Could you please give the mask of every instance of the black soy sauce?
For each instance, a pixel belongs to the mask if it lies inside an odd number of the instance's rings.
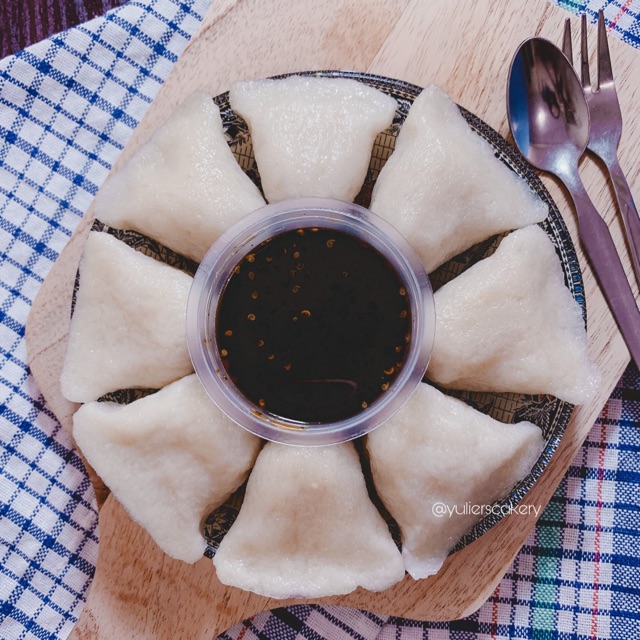
[[[297,421],[311,423],[338,421],[355,415],[371,404],[387,390],[403,365],[411,335],[411,312],[404,283],[384,256],[368,244],[345,232],[322,228],[301,228],[280,234],[260,244],[238,264],[226,284],[218,303],[216,318],[216,337],[223,364],[230,378],[247,399],[267,413]]]

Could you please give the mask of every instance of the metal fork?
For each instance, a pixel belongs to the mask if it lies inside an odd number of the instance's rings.
[[[587,148],[602,160],[606,166],[611,178],[620,211],[637,281],[640,286],[640,218],[625,176],[620,166],[617,153],[622,131],[622,117],[614,82],[603,11],[600,9],[598,17],[597,60],[598,78],[596,88],[592,87],[589,70],[589,59],[587,41],[587,22],[586,15],[582,14],[581,25],[581,81],[589,110],[590,122],[590,138]],[[573,65],[570,19],[565,20],[562,51]]]

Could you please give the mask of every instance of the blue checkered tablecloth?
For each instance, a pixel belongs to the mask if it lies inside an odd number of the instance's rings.
[[[24,335],[26,319],[36,293],[112,165],[203,16],[211,0],[134,0],[109,14],[49,39],[0,62],[0,383],[0,640],[67,637],[83,605],[97,559],[97,510],[91,485],[70,441],[44,403],[28,371]],[[421,623],[335,607],[298,606],[266,612],[225,632],[226,639],[255,638],[454,638],[640,638],[640,376],[635,366],[629,367],[539,523],[489,601],[471,618],[444,624]],[[634,47],[640,47],[640,1],[558,2],[563,8],[592,17],[603,4],[611,31]]]

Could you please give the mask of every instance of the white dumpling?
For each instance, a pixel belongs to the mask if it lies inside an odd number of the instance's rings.
[[[245,498],[237,519],[223,539],[214,561],[218,577],[223,583],[274,598],[323,596],[345,594],[360,586],[373,591],[384,590],[403,578],[404,572],[401,555],[391,536],[387,525],[369,498],[359,458],[352,443],[346,443],[321,447],[305,447],[268,443],[261,452],[249,479]]]
[[[376,491],[401,529],[403,557],[406,569],[416,580],[435,574],[443,564],[449,552],[472,526],[489,513],[492,503],[506,496],[515,485],[529,474],[544,448],[544,440],[540,429],[531,423],[504,424],[477,411],[460,400],[447,396],[426,384],[420,384],[409,400],[390,420],[368,434],[366,440]]]
[[[358,193],[366,176],[376,135],[391,125],[397,105],[395,99],[353,79],[292,76],[284,79],[247,81],[234,84],[230,92],[230,103],[233,109],[245,119],[250,129],[257,163],[265,196],[269,202],[276,202],[290,198],[317,196],[352,201]]]
[[[449,97],[433,84],[422,91],[413,104],[398,136],[395,149],[382,169],[374,187],[370,208],[393,224],[410,242],[429,273],[451,258],[480,241],[499,233],[542,221],[547,215],[547,208],[525,182],[495,157],[493,148],[472,130]]]
[[[220,234],[246,214],[264,205],[264,201],[258,189],[243,171],[235,159],[226,140],[218,107],[209,96],[197,91],[184,101],[127,164],[110,177],[98,193],[95,202],[95,214],[98,219],[115,228],[136,230],[159,241],[166,246],[196,261],[200,260]]]
[[[125,405],[109,402],[92,402],[84,405],[75,413],[73,432],[76,441],[88,461],[134,520],[142,526],[165,552],[174,558],[193,563],[203,556],[207,544],[200,531],[203,519],[214,509],[223,503],[244,481],[258,453],[260,440],[230,420],[209,398],[195,374],[173,383],[154,394]]]
[[[102,232],[90,232],[80,263],[80,281],[71,323],[61,379],[63,397],[74,402],[90,402],[109,392],[125,388],[159,388],[193,371],[186,339],[186,308],[192,277],[179,270],[161,263],[137,251],[110,235]]]
[[[435,342],[427,373],[430,379],[444,387],[468,390],[550,394],[571,403],[580,404],[588,400],[596,391],[600,378],[597,368],[589,358],[587,337],[579,305],[565,285],[562,268],[552,243],[543,230],[534,225],[514,232],[504,238],[494,254],[477,263],[435,292],[436,319]]]

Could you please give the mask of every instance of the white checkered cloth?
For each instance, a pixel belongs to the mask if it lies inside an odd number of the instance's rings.
[[[69,439],[45,405],[28,371],[24,334],[28,312],[39,288],[122,149],[201,20],[211,0],[155,0],[128,4],[107,15],[44,41],[0,62],[0,345],[0,639],[65,638],[80,614],[97,560],[97,510],[92,487]]]

